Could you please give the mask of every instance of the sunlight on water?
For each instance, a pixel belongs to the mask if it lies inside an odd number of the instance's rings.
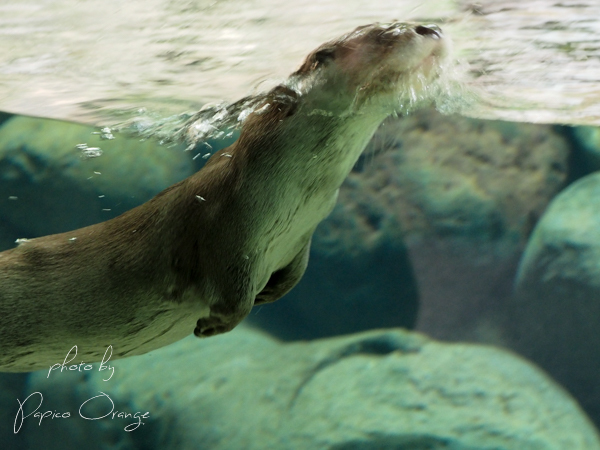
[[[298,66],[305,55],[319,44],[357,26],[376,21],[415,20],[440,24],[456,45],[456,56],[468,65],[469,86],[481,92],[479,107],[467,110],[470,115],[542,122],[600,123],[600,24],[600,3],[589,0],[560,3],[538,0],[519,3],[506,0],[481,2],[356,0],[340,4],[339,0],[279,2],[273,0],[223,1],[152,0],[123,2],[115,0],[25,0],[17,3],[0,3],[0,110],[100,124],[113,121],[120,111],[129,111],[145,107],[164,116],[198,109],[207,102],[230,102],[253,93],[252,88],[265,90],[281,81]]]

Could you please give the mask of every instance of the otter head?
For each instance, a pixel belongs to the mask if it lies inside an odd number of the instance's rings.
[[[375,24],[360,27],[338,39],[325,43],[309,54],[303,64],[289,79],[289,85],[303,96],[308,106],[334,114],[349,114],[362,111],[366,108],[370,110],[380,110],[383,115],[397,110],[404,111],[421,99],[427,97],[433,80],[439,76],[442,64],[448,53],[448,43],[437,26],[407,23]]]

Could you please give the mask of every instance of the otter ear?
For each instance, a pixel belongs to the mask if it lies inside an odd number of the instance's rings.
[[[329,61],[335,59],[335,49],[331,47],[327,47],[316,51],[313,57],[315,65],[316,66],[327,63]]]
[[[301,67],[295,72],[291,75],[304,75],[310,73],[319,67],[325,64],[329,61],[335,58],[335,47],[324,47],[317,50],[313,53],[308,56],[305,60]]]

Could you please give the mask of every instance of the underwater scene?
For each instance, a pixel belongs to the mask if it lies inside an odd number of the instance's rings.
[[[0,446],[7,450],[47,449],[300,450],[600,450],[600,67],[600,6],[587,1],[557,3],[545,0],[484,2],[352,0],[343,9],[337,0],[318,2],[150,0],[146,2],[35,0],[0,6]]]

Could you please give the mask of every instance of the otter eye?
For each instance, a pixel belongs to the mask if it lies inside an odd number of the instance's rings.
[[[334,59],[335,55],[335,50],[331,48],[327,48],[319,50],[315,53],[314,58],[315,63],[319,64],[319,65],[327,62],[330,60]]]

